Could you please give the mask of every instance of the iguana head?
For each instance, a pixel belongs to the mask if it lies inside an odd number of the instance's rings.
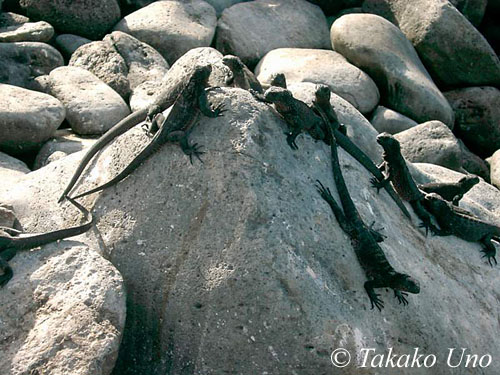
[[[316,86],[315,96],[316,102],[321,103],[329,104],[330,103],[331,93],[330,89],[328,86],[324,85],[321,84]]]
[[[396,275],[392,277],[391,288],[397,290],[407,292],[414,294],[418,294],[420,291],[420,286],[419,281],[406,274],[400,273],[396,273]]]
[[[430,210],[428,211],[434,212],[438,212],[449,209],[449,203],[436,193],[430,193],[425,195],[425,199],[423,201],[424,206]]]
[[[197,81],[207,81],[212,71],[212,67],[209,63],[205,65],[199,65],[195,68],[191,79]]]
[[[398,141],[390,134],[386,132],[383,132],[378,135],[376,139],[378,143],[382,146],[385,151],[400,151],[400,145]]]
[[[244,64],[239,57],[232,55],[227,55],[222,58],[222,60],[223,64],[230,68],[232,72],[242,70],[244,66]]]
[[[280,87],[272,86],[266,90],[264,94],[265,99],[269,101],[274,103],[279,102],[285,102],[289,101],[293,99],[293,97],[292,93],[288,90]]]
[[[276,73],[271,76],[271,86],[275,86],[283,88],[287,88],[286,78],[284,74],[285,73]]]
[[[472,175],[468,175],[463,177],[457,182],[463,187],[469,189],[471,188],[475,185],[480,181],[478,176]]]

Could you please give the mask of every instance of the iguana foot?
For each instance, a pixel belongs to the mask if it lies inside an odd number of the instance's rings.
[[[221,117],[225,116],[222,114],[228,110],[225,107],[224,103],[221,103],[219,104],[213,108],[212,113],[213,113],[213,117]]]
[[[200,148],[204,146],[200,145],[197,145],[199,144],[195,143],[182,151],[189,156],[190,160],[190,163],[193,164],[192,158],[193,154],[199,161],[203,163],[202,158],[201,160],[200,155],[204,154],[205,152],[200,151]]]
[[[419,228],[424,228],[426,237],[428,236],[429,229],[433,236],[440,235],[444,235],[439,228],[438,228],[429,221],[422,221],[419,225],[418,224]]]
[[[333,197],[329,188],[325,188],[319,180],[316,180],[316,188],[319,193],[324,200],[328,201],[333,200]]]
[[[13,276],[13,272],[11,267],[9,266],[3,267],[3,269],[4,274],[2,275],[0,275],[0,288],[5,286],[12,278]]]
[[[379,295],[372,291],[372,293],[368,293],[369,298],[371,303],[371,309],[372,311],[375,307],[380,311],[384,308],[384,304],[382,300],[379,297]]]
[[[297,136],[297,135],[290,132],[286,132],[283,134],[287,135],[287,142],[291,149],[294,150],[298,150],[298,146],[296,145],[295,140]]]
[[[379,243],[384,241],[387,237],[379,232],[385,229],[382,227],[378,228],[374,228],[374,226],[376,222],[374,220],[368,227],[368,229],[375,240],[375,241]]]
[[[404,297],[408,296],[408,293],[399,291],[395,289],[394,292],[395,297],[398,299],[399,304],[403,304],[404,306],[408,305],[408,302],[406,298]]]
[[[493,262],[496,266],[498,264],[496,258],[496,250],[487,248],[486,247],[481,250],[481,251],[483,254],[482,258],[487,258],[489,264],[493,267]]]
[[[373,176],[370,180],[371,186],[377,189],[377,193],[379,193],[380,190],[386,186],[387,182],[386,180],[381,181],[374,177]]]

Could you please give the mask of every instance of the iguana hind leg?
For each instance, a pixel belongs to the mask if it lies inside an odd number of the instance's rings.
[[[364,287],[369,297],[371,304],[372,311],[375,307],[380,311],[384,308],[384,304],[382,300],[379,298],[379,294],[376,293],[374,289],[377,287],[380,287],[376,281],[374,280],[369,280],[364,283]]]
[[[13,272],[12,268],[8,265],[8,260],[12,259],[16,253],[16,251],[9,251],[12,249],[7,249],[3,251],[2,252],[0,256],[0,269],[3,273],[0,277],[0,287],[4,286],[11,280],[13,276]]]
[[[488,235],[482,239],[481,242],[483,243],[484,247],[481,252],[483,253],[483,258],[487,258],[488,262],[492,267],[494,262],[496,266],[498,264],[496,258],[496,249],[492,242],[492,235]]]

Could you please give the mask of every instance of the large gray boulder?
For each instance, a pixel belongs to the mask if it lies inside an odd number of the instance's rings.
[[[59,32],[79,35],[91,39],[100,39],[120,18],[120,9],[117,0],[80,0],[64,1],[42,0],[20,0],[20,4],[25,10],[28,16],[33,19],[46,21],[53,25]]]
[[[455,170],[462,171],[462,151],[457,139],[448,127],[439,121],[430,121],[418,125],[395,135],[395,138],[400,142],[402,155],[409,161],[416,163],[427,163],[439,165]]]
[[[127,286],[127,325],[115,373],[130,373],[257,374],[318,374],[335,372],[341,375],[357,373],[362,348],[373,348],[379,353],[386,353],[388,346],[398,353],[413,353],[416,346],[445,359],[450,347],[461,348],[464,342],[474,342],[474,352],[499,357],[500,342],[496,331],[499,281],[498,272],[480,258],[481,245],[465,242],[455,237],[426,237],[417,227],[418,219],[407,220],[383,191],[379,195],[370,185],[370,175],[343,151],[339,150],[342,168],[353,199],[366,223],[376,220],[388,237],[382,245],[394,268],[409,273],[420,281],[423,293],[409,296],[409,307],[399,306],[390,291],[379,290],[387,306],[380,314],[372,310],[362,286],[366,278],[353,251],[349,239],[336,222],[329,208],[315,190],[314,181],[318,179],[331,188],[337,199],[331,173],[329,147],[304,135],[299,138],[299,151],[290,150],[283,134],[287,126],[268,105],[256,102],[249,93],[236,89],[221,89],[210,92],[211,103],[225,103],[227,110],[223,117],[214,119],[202,118],[193,131],[191,141],[204,145],[203,163],[191,164],[177,145],[166,145],[117,186],[83,200],[86,206],[94,209],[97,224],[96,235],[111,262],[119,269]],[[44,226],[39,207],[60,210],[55,202],[82,154],[74,154],[47,166],[24,185],[23,198],[11,191],[5,193],[5,197],[17,197],[14,207],[33,223]],[[103,182],[119,171],[149,140],[140,129],[134,129],[104,150],[78,189],[85,189]],[[477,205],[498,219],[500,194],[492,187]],[[351,350],[353,363],[346,368],[332,370],[330,355],[337,347]],[[450,370],[444,359],[432,368],[432,375],[449,375]],[[493,362],[489,368],[470,373],[496,375],[500,369],[498,363]],[[412,375],[415,369],[397,368],[397,374]]]
[[[454,5],[476,28],[481,24],[486,8],[488,4],[488,0],[450,0],[450,3]]]
[[[366,0],[363,4],[363,8],[369,12],[378,14],[386,18],[398,26],[414,46],[431,75],[439,85],[450,87],[461,86],[500,85],[500,60],[485,39],[469,21],[447,0]]]
[[[269,52],[264,56],[255,69],[256,76],[261,82],[270,84],[274,74],[281,73],[285,75],[287,83],[298,82],[309,82],[328,85],[332,91],[349,102],[362,113],[370,113],[378,103],[380,97],[378,89],[372,79],[365,73],[355,66],[349,63],[343,56],[336,52],[327,50],[291,48],[280,48]]]
[[[214,36],[217,20],[214,8],[203,0],[180,1],[168,1],[157,1],[124,17],[114,28],[115,31],[121,31],[131,35],[156,49],[166,59],[169,64],[173,64],[178,58],[191,49],[210,45]]]
[[[272,50],[280,48],[296,48],[329,49],[329,43],[327,21],[320,8],[303,0],[256,0],[235,5],[225,10],[219,18],[216,39],[216,48],[224,54],[231,54],[239,56],[246,65],[253,68],[266,53]]]
[[[453,126],[453,113],[448,103],[443,95],[435,85],[422,64],[414,48],[398,28],[383,18],[373,14],[349,14],[343,16],[335,21],[331,29],[331,37],[333,49],[343,55],[352,63],[370,75],[377,85],[381,93],[381,104],[386,106],[420,123],[432,120],[438,120],[451,127]]]
[[[455,130],[458,135],[471,150],[484,157],[489,156],[494,152],[500,148],[500,90],[494,87],[468,87],[470,88],[459,89],[446,92],[445,95],[455,113]]]
[[[0,83],[4,83],[31,89],[35,89],[39,86],[33,79],[39,76],[49,74],[54,68],[64,65],[64,60],[60,53],[53,47],[47,44],[38,42],[17,42],[15,43],[0,43]]]
[[[387,132],[391,134],[395,134],[409,129],[413,127],[418,125],[418,123],[407,117],[395,111],[390,109],[383,106],[378,106],[373,112],[370,121],[373,126],[379,133],[383,132]]]
[[[130,110],[125,102],[118,94],[102,81],[89,71],[78,67],[65,66],[56,69],[49,74],[49,92],[63,103],[66,110],[66,118],[71,127],[77,134],[86,135],[91,135],[102,134],[130,113]]]
[[[0,84],[0,149],[5,152],[16,155],[26,153],[35,150],[40,147],[43,142],[50,138],[63,121],[65,117],[65,109],[62,103],[55,98],[47,94],[33,91],[10,85]]]

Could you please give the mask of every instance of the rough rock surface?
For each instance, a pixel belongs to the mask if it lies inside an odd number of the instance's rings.
[[[54,30],[52,26],[46,22],[41,21],[39,22],[28,22],[20,25],[4,26],[0,25],[0,42],[19,42],[26,41],[43,42],[47,42],[51,39],[54,34]]]
[[[336,52],[325,50],[290,48],[280,48],[267,53],[255,68],[255,72],[260,82],[270,83],[274,74],[279,73],[285,74],[287,83],[298,82],[309,82],[327,85],[335,93],[351,103],[357,109],[362,113],[370,113],[378,103],[380,97],[378,89],[372,79],[365,73],[355,66],[349,63],[343,56]]]
[[[340,149],[340,159],[347,183],[364,220],[369,224],[376,219],[388,237],[382,245],[393,266],[411,274],[421,282],[422,294],[409,296],[410,307],[402,307],[394,300],[392,292],[380,291],[387,307],[380,313],[371,311],[363,286],[365,276],[354,254],[348,238],[338,226],[328,206],[317,194],[313,182],[319,178],[336,194],[331,175],[329,148],[307,136],[300,136],[298,152],[289,148],[283,134],[286,126],[267,105],[254,101],[251,95],[238,89],[213,90],[209,98],[214,102],[223,101],[229,109],[222,118],[202,120],[192,133],[192,141],[205,145],[204,162],[191,165],[177,145],[166,145],[116,187],[84,201],[87,207],[94,207],[99,237],[111,262],[119,269],[127,285],[128,301],[126,329],[115,373],[146,374],[164,373],[221,374],[331,374],[330,353],[340,346],[351,351],[354,363],[362,348],[375,348],[378,353],[386,353],[389,346],[399,353],[413,353],[416,346],[442,359],[432,370],[433,375],[450,375],[445,360],[449,347],[462,348],[464,342],[473,342],[475,352],[500,356],[497,315],[499,282],[498,271],[481,260],[479,244],[468,243],[454,237],[424,237],[413,214],[413,223],[407,220],[383,191],[379,195],[370,186],[368,173]],[[18,197],[15,208],[23,217],[42,226],[40,208],[59,209],[55,202],[80,157],[74,154],[37,172],[23,192],[31,201]],[[95,183],[102,182],[123,167],[149,139],[138,129],[118,140],[103,152],[88,177]],[[470,374],[498,375],[499,365],[495,362],[487,369],[470,369]],[[353,365],[333,371],[340,375],[359,373],[359,369]],[[500,197],[493,187],[490,193],[498,214]],[[397,374],[414,375],[414,369],[397,369]],[[7,192],[6,197],[16,197],[15,192]],[[91,187],[88,179],[81,188]]]
[[[66,109],[66,119],[76,133],[84,135],[97,134],[102,134],[130,113],[128,106],[118,94],[93,74],[81,68],[68,66],[58,68],[52,71],[49,76],[50,80],[50,93],[61,101]]]
[[[0,290],[1,299],[0,314],[2,318],[0,322],[0,370],[1,374],[47,374],[62,375],[66,374],[105,375],[110,374],[116,360],[125,321],[125,296],[122,277],[109,261],[104,260],[97,252],[72,238],[58,243],[52,243],[34,251],[19,253],[10,263],[14,270],[14,276],[7,286]]]
[[[0,43],[0,83],[5,83],[26,88],[34,88],[38,85],[34,81],[35,77],[47,74],[52,70],[64,64],[63,58],[57,50],[48,44],[36,42],[19,42],[15,43]]]
[[[475,174],[483,178],[486,182],[490,182],[490,170],[486,161],[481,158],[477,155],[473,153],[467,148],[461,139],[457,139],[462,153],[462,166],[466,171],[470,173]]]
[[[22,15],[10,12],[0,12],[0,27],[6,27],[10,26],[21,25],[30,21],[29,18]]]
[[[411,128],[418,125],[418,123],[407,117],[395,111],[390,109],[383,106],[378,106],[373,113],[371,117],[370,121],[373,126],[379,133],[383,132],[387,132],[391,134],[395,134]]]
[[[96,139],[88,138],[82,138],[74,134],[68,129],[56,131],[52,138],[43,145],[36,156],[33,166],[34,170],[41,168],[49,163],[71,154],[82,150],[90,146],[97,141]]]
[[[440,165],[455,170],[461,170],[462,164],[462,151],[456,138],[448,127],[444,124],[438,121],[430,121],[418,125],[395,135],[395,138],[401,143],[401,151],[403,155],[408,161],[417,163],[419,162]]]
[[[366,11],[379,14],[397,25],[406,36],[413,44],[431,75],[439,85],[450,87],[463,86],[500,85],[500,61],[487,41],[463,15],[447,0],[367,0],[362,4]]]
[[[125,17],[115,26],[114,30],[125,32],[150,45],[163,55],[169,64],[173,64],[178,58],[191,49],[210,45],[214,35],[217,21],[215,11],[212,6],[201,0],[193,0],[184,2],[172,1],[157,1]]]
[[[148,81],[136,87],[130,99],[130,104],[133,111],[148,107],[155,99],[157,95],[170,87],[177,85],[179,81],[185,79],[189,72],[193,71],[194,67],[198,65],[211,64],[212,68],[212,72],[209,79],[210,86],[225,86],[225,80],[229,73],[229,69],[222,63],[222,59],[223,55],[215,49],[210,47],[200,47],[191,50],[185,54],[174,63],[161,81]]]
[[[87,70],[92,73],[101,80],[107,84],[120,95],[126,99],[129,95],[131,90],[126,76],[128,72],[127,66],[124,60],[115,48],[107,41],[95,41],[81,46],[72,54],[69,62],[69,66],[82,68]]]
[[[455,131],[458,135],[470,149],[479,155],[485,157],[490,155],[500,148],[500,90],[493,87],[472,87],[450,91],[444,94],[455,112]]]
[[[69,34],[61,34],[56,37],[55,42],[58,48],[61,52],[65,58],[69,60],[71,56],[79,47],[92,41],[88,39],[81,37],[77,35]]]
[[[65,109],[61,102],[52,96],[10,85],[0,84],[0,149],[11,154],[20,154],[35,150],[40,147],[41,143],[49,139],[65,118]]]
[[[451,127],[453,126],[453,113],[448,103],[443,95],[435,85],[422,64],[414,48],[398,28],[383,18],[373,14],[348,14],[335,21],[331,29],[331,37],[333,49],[343,55],[352,63],[370,75],[377,85],[381,94],[381,103],[420,123],[431,120],[439,120]]]
[[[220,16],[224,9],[228,8],[238,3],[250,1],[251,0],[204,0],[208,3],[213,6],[216,11],[217,17],[221,17]]]
[[[348,101],[332,92],[330,103],[334,109],[340,122],[346,126],[348,137],[361,149],[377,164],[381,161],[382,149],[375,141],[377,132],[364,116],[352,105]],[[289,89],[295,98],[301,100],[311,106],[316,88],[315,84],[305,82],[303,83],[297,83],[289,85]]]
[[[490,170],[490,177],[491,183],[495,186],[500,189],[500,149],[493,154],[491,158],[489,158]]]
[[[19,179],[25,175],[30,172],[30,170],[25,163],[4,153],[0,152],[0,179],[3,186],[13,185],[18,182]],[[4,224],[0,224],[2,226],[8,226]]]
[[[100,39],[120,18],[120,9],[117,0],[82,0],[64,1],[42,0],[21,0],[20,5],[26,10],[28,17],[37,20],[43,20],[48,22],[54,26],[59,32],[79,35],[91,39]]]
[[[476,28],[481,24],[487,4],[488,4],[488,0],[450,0],[450,3],[454,5]]]
[[[328,15],[334,15],[339,13],[342,9],[356,7],[361,6],[363,0],[338,0],[334,1],[330,0],[308,0],[308,1],[321,7],[322,10]]]
[[[225,10],[219,19],[216,38],[216,48],[224,54],[232,54],[238,56],[252,69],[266,53],[272,50],[280,48],[299,48],[330,49],[326,18],[319,8],[303,0],[259,0],[237,4]]]

